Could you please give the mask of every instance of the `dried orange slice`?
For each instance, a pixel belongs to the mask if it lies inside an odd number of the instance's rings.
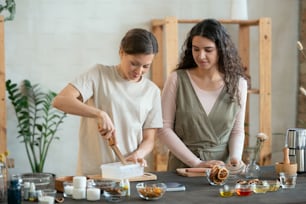
[[[209,180],[213,182],[213,183],[218,185],[219,184],[223,183],[227,178],[229,174],[229,172],[225,167],[217,165],[216,165],[211,168],[209,176]]]
[[[229,174],[229,172],[226,168],[222,167],[221,167],[218,172],[218,174],[217,178],[221,180],[223,180],[227,179],[227,178]]]

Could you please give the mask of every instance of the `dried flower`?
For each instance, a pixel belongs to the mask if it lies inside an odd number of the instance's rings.
[[[257,141],[258,140],[261,142],[263,142],[268,139],[268,136],[264,133],[258,133],[256,137],[257,137]]]
[[[256,143],[255,152],[254,159],[256,160],[260,151],[262,147],[263,142],[267,140],[268,138],[268,136],[264,133],[259,133],[256,135],[257,139]]]

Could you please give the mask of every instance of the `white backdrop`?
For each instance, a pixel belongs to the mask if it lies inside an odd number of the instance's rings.
[[[24,79],[29,79],[33,83],[40,83],[43,88],[50,89],[57,92],[76,76],[87,70],[91,66],[96,63],[113,64],[118,63],[118,49],[121,38],[128,29],[135,27],[140,27],[150,29],[150,21],[168,16],[175,16],[180,19],[198,19],[209,18],[226,19],[230,18],[231,8],[230,0],[129,0],[16,0],[17,8],[15,19],[5,23],[6,78],[18,82]],[[280,132],[284,133],[286,129],[295,125],[297,84],[297,55],[296,42],[298,38],[298,30],[299,0],[248,0],[248,19],[256,19],[262,17],[271,17],[272,23],[272,132]],[[57,175],[74,175],[76,166],[78,146],[78,133],[79,117],[73,116],[68,116],[57,135],[60,136],[60,140],[53,143],[48,156],[45,167],[45,172],[53,172]],[[13,173],[20,173],[29,172],[30,169],[23,145],[16,139],[16,119],[11,105],[7,99],[7,125],[8,147],[11,157],[15,159],[15,168],[10,171]],[[273,160],[278,160],[283,142],[283,138],[275,138],[273,146]],[[257,96],[252,96],[255,109],[250,112],[255,119],[251,125],[252,137],[258,132],[258,123],[256,119],[256,108]],[[258,67],[257,54],[254,54],[251,66]],[[256,48],[257,35],[253,34],[251,40]],[[181,29],[180,34],[181,38],[185,37],[187,30]],[[253,87],[257,86],[255,77]]]

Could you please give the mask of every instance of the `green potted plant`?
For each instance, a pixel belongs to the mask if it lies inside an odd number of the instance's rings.
[[[0,3],[0,14],[7,12],[8,14],[8,16],[4,18],[5,21],[9,20],[13,20],[15,15],[16,9],[16,5],[15,0],[5,0]]]
[[[52,107],[52,100],[57,94],[51,91],[43,92],[38,84],[32,85],[29,80],[23,80],[19,86],[10,80],[6,80],[6,89],[8,93],[8,97],[15,110],[18,124],[17,126],[18,132],[18,137],[22,143],[24,143],[28,159],[33,173],[39,173],[44,171],[44,166],[51,143],[56,139],[60,139],[55,134],[66,116],[66,113],[61,112]]]

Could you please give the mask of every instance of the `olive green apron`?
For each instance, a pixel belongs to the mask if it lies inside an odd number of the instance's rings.
[[[236,117],[235,117],[240,108],[237,102],[231,102],[229,96],[224,87],[218,97],[212,108],[211,112],[207,115],[194,90],[186,70],[177,70],[177,92],[176,109],[174,127],[174,131],[189,149],[198,157],[202,160],[221,160],[226,162],[229,154],[228,149],[228,142]],[[179,168],[183,168],[188,167],[170,152],[168,164],[168,170],[173,171]]]

